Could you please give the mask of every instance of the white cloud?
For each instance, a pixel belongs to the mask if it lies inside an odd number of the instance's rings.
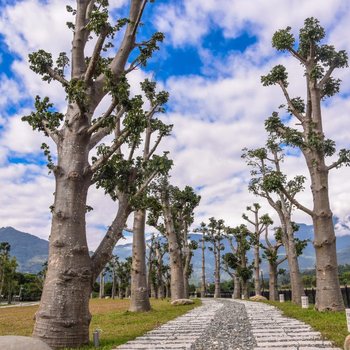
[[[162,145],[162,150],[170,150],[175,164],[171,177],[175,184],[182,187],[188,184],[199,189],[202,200],[197,212],[196,223],[213,216],[225,219],[228,224],[237,226],[241,221],[241,215],[247,205],[260,200],[248,193],[249,170],[240,156],[242,147],[258,147],[263,145],[265,138],[263,122],[283,101],[283,96],[277,87],[263,88],[260,82],[260,76],[267,73],[274,64],[284,63],[290,73],[290,91],[293,96],[303,95],[304,82],[299,64],[287,56],[275,55],[270,44],[272,34],[277,29],[292,25],[294,33],[308,15],[318,17],[330,32],[329,39],[339,48],[350,49],[350,45],[344,33],[349,26],[349,5],[339,0],[326,1],[278,0],[265,1],[221,0],[187,0],[180,6],[179,2],[159,5],[155,4],[155,22],[158,29],[166,33],[166,44],[185,49],[190,45],[195,46],[199,51],[204,64],[201,75],[171,77],[160,83],[171,93],[170,112],[164,119],[174,124],[174,133]],[[34,0],[26,0],[5,8],[0,18],[0,29],[10,50],[18,56],[11,68],[18,78],[14,81],[3,76],[0,88],[0,108],[25,96],[49,95],[61,111],[65,105],[64,94],[58,84],[53,83],[49,86],[28,69],[27,56],[28,52],[42,48],[57,55],[61,51],[69,51],[71,34],[64,24],[70,18],[60,0],[51,0],[44,3]],[[10,118],[1,112],[0,169],[0,219],[3,225],[12,225],[19,229],[46,237],[49,231],[50,221],[49,207],[53,198],[54,182],[44,166],[11,164],[6,161],[6,154],[17,154],[30,157],[37,153],[43,140],[26,125],[20,121],[21,112]],[[118,206],[100,191],[93,189],[89,192],[88,203],[95,209],[87,216],[89,247],[95,248],[116,212]],[[326,135],[336,140],[340,147],[350,147],[347,117],[350,102],[347,97],[339,96],[329,101],[324,109],[324,122]],[[257,43],[249,47],[244,53],[211,51],[202,47],[206,37],[212,30],[221,30],[226,38],[236,38],[246,31],[257,37]],[[348,197],[350,193],[350,185],[347,180],[349,169],[345,168],[331,173],[330,180],[332,207],[335,214],[345,220],[349,214]],[[302,158],[293,156],[286,159],[283,167],[290,176],[308,173]],[[140,93],[138,82],[149,75],[138,69],[131,77],[134,93]],[[307,183],[305,192],[297,196],[303,204],[311,206],[310,189]],[[349,92],[350,75],[347,69],[338,74],[344,81],[344,92]],[[310,218],[296,210],[295,221],[310,223]],[[114,0],[115,7],[126,5],[127,1]],[[265,203],[262,211],[273,212]],[[109,103],[106,98],[99,112]],[[131,227],[132,215],[128,221]]]

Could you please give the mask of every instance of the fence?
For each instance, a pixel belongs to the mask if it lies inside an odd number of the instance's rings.
[[[344,302],[344,304],[346,308],[350,308],[350,288],[346,285],[341,287],[341,291]],[[312,288],[308,288],[304,290],[306,296],[308,296],[310,304],[315,304],[316,296],[316,289]],[[284,294],[285,301],[290,301],[292,293],[290,289],[289,289],[278,290],[278,294]],[[232,298],[232,295],[233,291],[228,291],[230,292],[222,292],[221,294],[221,298]],[[269,299],[269,292],[268,290],[264,290],[263,292],[262,290],[262,295],[268,299]],[[206,297],[214,297],[214,294],[208,293],[206,293]],[[254,296],[254,292],[250,291],[250,296]],[[197,293],[197,297],[200,297],[200,293]]]

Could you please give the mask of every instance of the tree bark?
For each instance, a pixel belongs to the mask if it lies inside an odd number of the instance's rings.
[[[282,228],[282,241],[285,248],[288,263],[291,286],[292,298],[292,302],[298,305],[301,305],[301,296],[305,296],[304,288],[300,271],[297,253],[295,243],[294,230],[291,218],[290,211],[292,209],[288,209],[285,204],[285,197],[282,195],[280,195],[281,207],[275,204],[271,204],[279,215],[280,220]]]
[[[243,279],[241,280],[242,284],[242,291],[243,299],[249,299],[248,283],[248,280],[243,280]]]
[[[183,266],[183,262],[181,248],[179,244],[177,235],[175,230],[171,212],[169,206],[167,197],[163,197],[162,203],[164,215],[166,234],[169,247],[170,267],[171,283],[170,281],[171,289],[171,299],[174,300],[181,299],[185,298]]]
[[[314,232],[314,244],[316,255],[316,301],[315,308],[320,311],[332,310],[333,311],[339,311],[344,310],[344,303],[341,293],[338,275],[338,267],[336,251],[336,239],[334,229],[332,213],[330,209],[328,190],[328,171],[317,171],[312,179],[312,189],[314,196],[314,214],[313,218]]]
[[[189,298],[189,277],[190,271],[189,273],[190,268],[191,258],[191,252],[188,246],[184,250],[185,257],[184,272],[184,290],[185,298]]]
[[[218,242],[218,243],[219,246],[217,248],[215,243],[214,245],[214,249],[215,265],[215,285],[214,298],[220,298],[221,296],[220,276],[220,261],[221,257],[220,250],[220,242]]]
[[[87,145],[88,139],[84,136],[71,131],[67,128],[63,139],[58,148],[58,166],[55,172],[56,179],[55,200],[54,204],[51,231],[49,242],[49,250],[48,269],[40,305],[35,317],[36,321],[34,329],[33,336],[38,337],[53,348],[66,347],[77,347],[89,343],[89,325],[91,317],[89,310],[89,297],[92,290],[92,275],[91,262],[88,250],[85,227],[86,198],[91,176],[84,173],[84,169],[89,167]],[[77,126],[83,126],[82,120]]]
[[[145,229],[145,219],[146,215],[145,210],[137,210],[134,215],[133,237],[132,256],[131,281],[131,301],[129,310],[133,312],[142,312],[149,311],[151,308],[148,291],[146,269],[146,258]]]
[[[261,294],[260,272],[260,260],[259,247],[260,246],[256,245],[254,247],[254,281],[255,295],[256,295],[260,296]]]
[[[163,257],[160,251],[160,244],[158,240],[156,247],[156,251],[157,265],[157,294],[160,299],[164,299],[165,295],[164,294],[164,285],[162,273],[163,267]]]
[[[240,299],[241,297],[241,289],[240,278],[236,275],[235,274],[233,278],[234,288],[232,298],[235,299]]]
[[[204,255],[205,249],[205,242],[203,238],[202,240],[202,247],[201,245],[202,253],[202,267],[201,272],[202,270],[201,281],[201,297],[204,298],[206,293],[206,286],[205,269],[205,253]]]
[[[277,281],[277,267],[276,263],[272,262],[269,261],[269,300],[272,301],[276,301],[278,300]]]

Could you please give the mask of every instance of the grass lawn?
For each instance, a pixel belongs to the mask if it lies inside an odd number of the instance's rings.
[[[138,336],[170,320],[175,318],[200,305],[200,301],[198,298],[193,305],[172,306],[169,300],[151,300],[152,307],[152,311],[144,313],[132,313],[127,311],[129,306],[129,300],[95,299],[90,300],[90,310],[93,316],[90,328],[90,338],[94,329],[101,329],[100,337],[101,341],[100,350],[109,350]],[[19,335],[30,336],[32,332],[34,322],[33,318],[38,306],[30,306],[26,307],[0,308],[0,335]],[[95,349],[92,345],[80,349]]]
[[[277,302],[273,302],[267,301],[267,303],[276,307],[283,311],[284,315],[303,321],[308,324],[312,326],[315,330],[319,331],[323,336],[329,340],[333,341],[336,345],[342,348],[346,337],[348,335],[346,319],[345,312],[319,312],[313,309],[313,305],[310,305],[309,309],[303,309],[299,306],[295,305],[290,302],[281,303]]]

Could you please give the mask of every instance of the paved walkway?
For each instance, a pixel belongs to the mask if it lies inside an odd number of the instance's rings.
[[[115,350],[146,350],[157,349],[182,350],[186,349],[193,350],[239,350],[316,350],[320,349],[327,350],[341,350],[333,347],[331,342],[323,340],[321,334],[302,322],[286,317],[276,308],[266,304],[246,301],[235,301],[228,299],[203,299],[203,305],[153,330],[134,340],[120,346]],[[223,319],[228,321],[223,323]]]
[[[235,301],[245,305],[248,316],[257,345],[253,350],[265,350],[269,349],[274,350],[317,350],[315,349],[332,350],[339,349],[333,347],[330,341],[323,340],[321,334],[313,330],[309,325],[297,320],[283,316],[281,311],[276,308],[266,304],[246,301]]]

